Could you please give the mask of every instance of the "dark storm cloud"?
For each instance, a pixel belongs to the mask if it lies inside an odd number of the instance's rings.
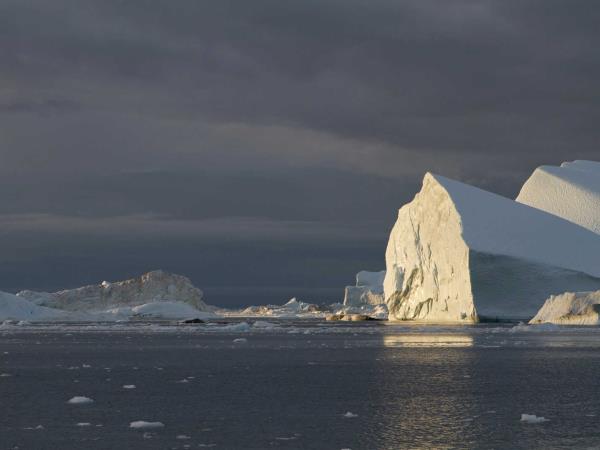
[[[137,262],[124,271],[143,270],[148,260],[160,262],[159,254],[187,255],[177,267],[210,286],[227,270],[226,265],[192,263],[181,245],[170,242],[179,233],[191,240],[225,242],[227,233],[251,241],[272,233],[270,246],[279,241],[319,242],[321,262],[329,255],[339,272],[325,271],[317,283],[310,265],[296,270],[314,285],[330,287],[366,264],[381,265],[386,234],[400,205],[414,195],[424,170],[432,170],[512,197],[534,166],[578,158],[599,159],[600,107],[599,5],[585,1],[382,1],[326,0],[297,2],[269,1],[228,1],[0,0],[0,218],[13,249],[5,253],[3,287],[25,286],[26,281],[14,273],[40,269],[59,248],[46,253],[40,240],[18,236],[13,224],[70,249],[52,278],[43,274],[27,282],[38,287],[62,281],[70,285],[85,277],[72,271],[83,257],[96,274],[115,272],[108,261],[128,250]],[[260,288],[273,283],[268,268],[288,261],[275,251],[257,265],[265,270],[251,277]],[[102,258],[93,259],[92,248],[70,233],[88,233],[96,239],[106,229]],[[323,242],[347,242],[350,248],[359,240],[368,241],[368,261]],[[261,252],[252,246],[235,255],[239,261],[250,261]],[[149,233],[163,246],[139,246]],[[18,245],[30,242],[24,261]],[[217,250],[204,257],[217,262]],[[126,251],[117,239],[130,240]]]

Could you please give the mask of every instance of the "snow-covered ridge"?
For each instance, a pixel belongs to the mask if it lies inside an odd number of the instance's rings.
[[[590,292],[568,292],[558,295],[550,297],[530,322],[530,324],[549,323],[564,325],[600,325],[600,291],[594,291]]]
[[[546,211],[582,226],[596,233],[600,233],[600,162],[577,160],[572,162],[563,162],[560,167],[554,166],[542,166],[537,168],[523,186],[516,200],[521,203]]]
[[[37,305],[71,311],[99,311],[126,306],[134,306],[156,302],[181,302],[186,303],[201,311],[206,311],[210,308],[202,301],[203,295],[202,291],[193,285],[189,279],[183,276],[162,271],[156,270],[144,274],[139,277],[117,282],[106,282],[52,293],[28,291],[21,291],[16,295]]]
[[[391,318],[432,322],[474,322],[483,318],[498,319],[529,318],[534,315],[548,295],[570,289],[600,288],[600,237],[590,231],[553,215],[486,191],[440,176],[427,173],[424,178],[422,189],[411,202],[401,208],[391,233],[386,252],[386,274],[384,290]]]

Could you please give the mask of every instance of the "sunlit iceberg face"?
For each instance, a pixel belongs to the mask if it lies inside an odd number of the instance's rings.
[[[404,335],[387,335],[383,337],[383,344],[387,347],[473,347],[473,339],[471,336],[464,334],[406,334]]]

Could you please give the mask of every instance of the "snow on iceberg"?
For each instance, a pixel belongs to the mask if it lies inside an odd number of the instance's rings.
[[[572,162],[563,162],[560,167],[552,166],[542,166],[537,168],[523,186],[516,200],[521,203],[543,210],[568,220],[592,231],[600,234],[600,162],[577,160]]]
[[[386,276],[384,282],[384,291],[390,319],[435,322],[469,323],[482,320],[530,319],[549,295],[571,290],[592,290],[600,288],[600,236],[558,217],[489,192],[440,176],[427,173],[424,178],[422,188],[412,201],[401,208],[390,236],[386,252]]]
[[[201,311],[207,311],[211,309],[202,301],[203,295],[202,291],[194,286],[188,278],[159,270],[146,273],[139,277],[123,281],[110,283],[109,282],[51,293],[28,291],[21,291],[17,295],[38,305],[73,311],[99,311],[122,306],[134,306],[157,302],[184,302]]]
[[[348,286],[345,288],[344,305],[349,306],[372,305],[378,305],[384,303],[385,301],[383,294],[383,284],[385,276],[385,271],[373,272],[361,271],[356,274],[356,286]]]
[[[590,292],[568,292],[558,295],[550,297],[529,323],[531,324],[548,323],[563,325],[600,325],[600,291],[594,291]]]

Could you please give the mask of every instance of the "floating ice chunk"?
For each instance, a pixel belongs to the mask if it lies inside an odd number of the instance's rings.
[[[82,368],[91,368],[91,365],[87,364],[82,364]]]
[[[83,396],[76,396],[72,398],[66,403],[71,404],[80,404],[78,405],[85,404],[90,404],[94,402],[94,400],[90,398]]]
[[[178,383],[189,383],[189,380],[187,379],[182,379],[180,380],[175,382]]]
[[[42,430],[46,428],[42,425],[38,425],[35,427],[28,427],[22,428],[25,430]]]
[[[80,422],[76,424],[76,426],[81,427],[87,427],[91,426],[91,423],[87,422]]]
[[[354,418],[358,417],[358,414],[355,414],[349,411],[347,412],[342,416],[345,418]]]
[[[123,389],[135,389],[136,387],[136,385],[130,384],[128,385],[122,385]]]
[[[191,439],[191,437],[186,435],[180,434],[182,435],[178,435],[177,434],[176,439],[181,440],[187,440]]]
[[[536,424],[546,422],[550,420],[543,417],[539,417],[535,415],[525,414],[521,414],[521,418],[520,421],[525,423]]]
[[[141,421],[134,421],[130,423],[129,428],[136,429],[154,429],[163,428],[164,424],[161,422],[151,422],[145,421],[139,420]]]
[[[253,328],[256,328],[269,329],[278,327],[278,325],[274,323],[271,322],[258,320],[253,323]]]
[[[235,344],[244,344],[248,342],[246,338],[237,338],[233,340],[234,345]]]
[[[213,329],[224,332],[244,332],[249,331],[251,327],[250,326],[247,322],[241,322],[241,323],[225,325],[223,326],[213,328]]]
[[[1,375],[0,373],[0,377],[11,377],[12,375],[8,373],[2,373]]]
[[[600,325],[600,291],[593,291],[589,292],[566,292],[560,295],[550,296],[541,308],[529,323],[531,324],[544,323],[549,323],[563,325]]]

